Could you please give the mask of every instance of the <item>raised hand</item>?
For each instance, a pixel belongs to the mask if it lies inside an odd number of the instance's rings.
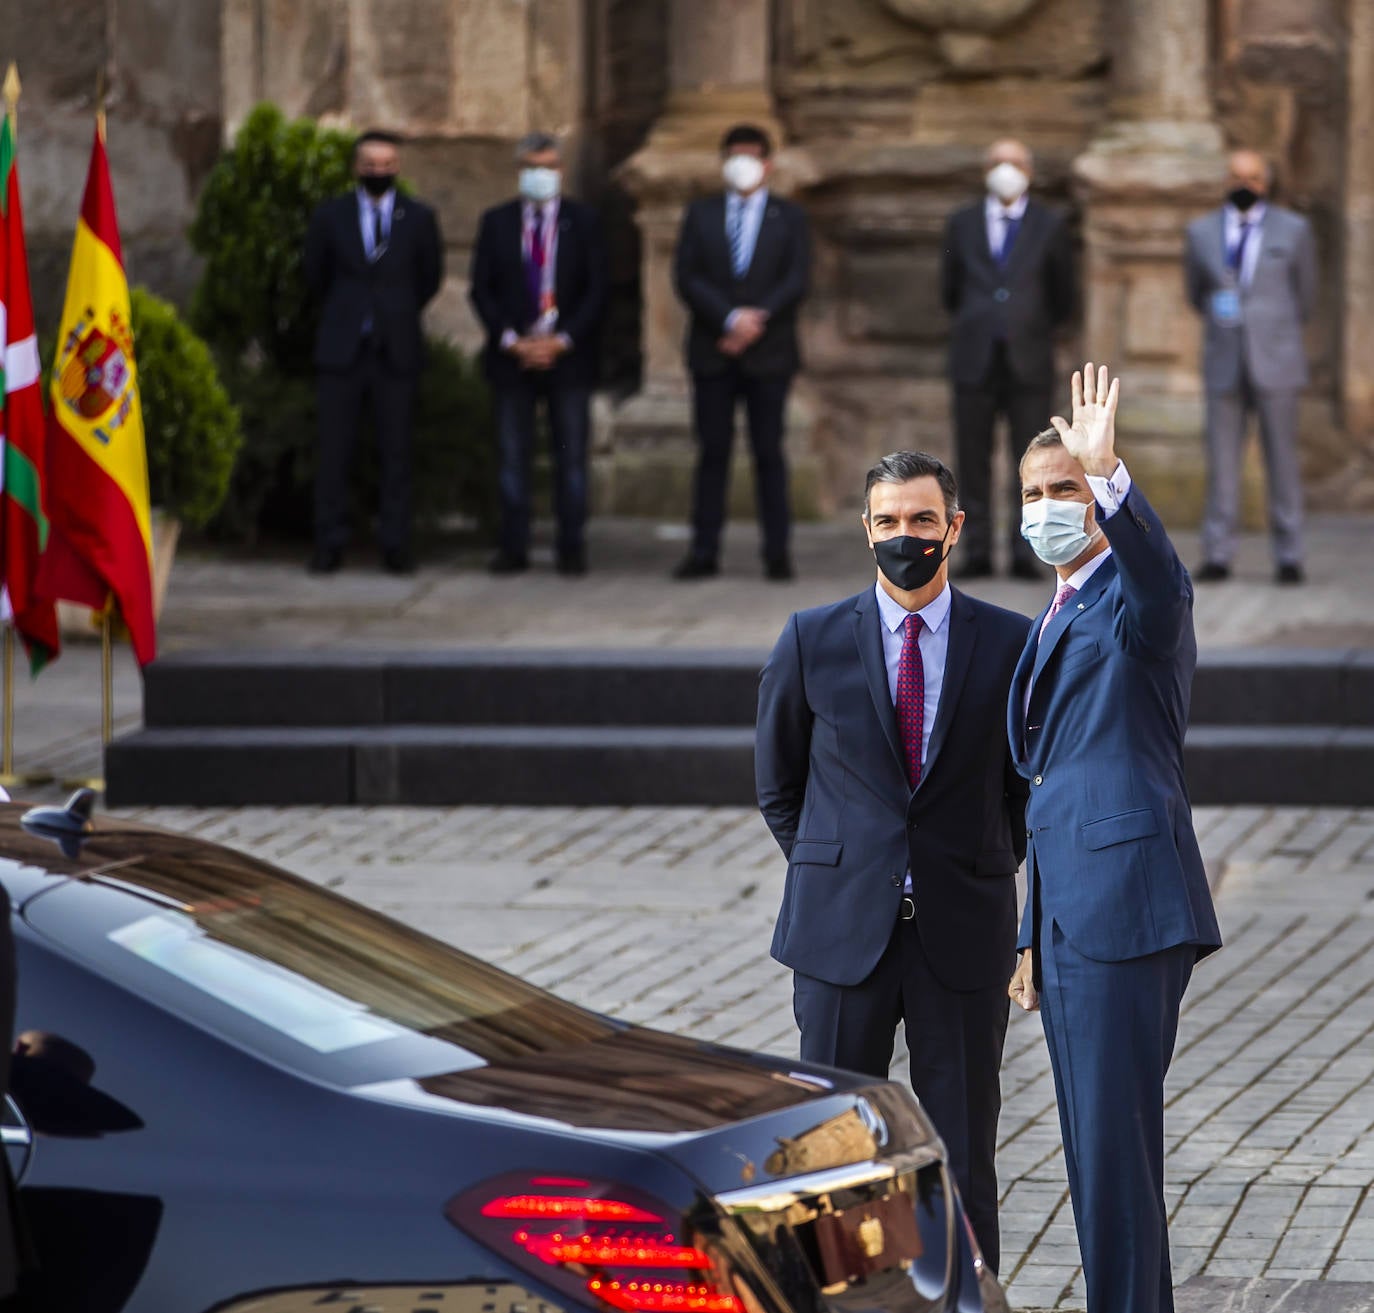
[[[1119,397],[1119,379],[1110,380],[1107,366],[1096,368],[1088,361],[1081,372],[1074,371],[1071,387],[1073,408],[1071,425],[1060,416],[1053,416],[1050,422],[1060,436],[1065,448],[1088,474],[1107,478],[1115,471],[1118,460],[1114,447],[1115,418]]]

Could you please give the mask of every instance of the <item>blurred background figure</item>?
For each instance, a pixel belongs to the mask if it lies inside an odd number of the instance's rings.
[[[483,213],[471,265],[471,300],[486,332],[484,367],[493,390],[499,458],[500,545],[488,568],[499,575],[528,569],[531,510],[531,471],[538,403],[546,407],[551,441],[557,523],[556,566],[561,575],[582,575],[587,569],[585,538],[590,399],[597,377],[597,342],[607,294],[606,255],[595,211],[563,195],[563,165],[557,138],[545,133],[531,133],[517,143],[518,197]]]
[[[698,448],[693,497],[691,550],[672,575],[682,581],[718,574],[720,537],[724,523],[736,407],[744,401],[752,452],[765,577],[777,581],[791,580],[790,512],[784,443],[785,413],[790,384],[800,365],[796,326],[797,310],[809,287],[810,246],[807,219],[800,207],[769,192],[772,144],[766,132],[750,124],[731,127],[722,142],[724,192],[692,202],[684,216],[674,257],[675,286],[690,315],[686,354],[694,395],[694,427]]]
[[[315,550],[309,566],[313,574],[337,571],[349,536],[349,481],[353,448],[364,401],[370,403],[378,447],[381,486],[377,534],[384,569],[395,574],[414,571],[412,544],[411,432],[417,383],[423,361],[421,311],[440,289],[443,273],[443,248],[435,215],[427,205],[397,192],[400,137],[375,130],[362,133],[353,148],[354,191],[320,204],[311,220],[304,245],[303,270],[308,286],[321,306],[315,353],[318,382],[319,439],[315,493]]]
[[[1075,280],[1069,236],[1063,214],[1028,197],[1034,167],[1032,153],[1022,142],[1009,139],[995,142],[986,152],[985,198],[956,210],[947,221],[942,250],[940,295],[953,320],[949,348],[958,483],[968,519],[960,578],[984,577],[993,573],[993,536],[999,520],[1008,536],[1013,576],[1037,579],[1044,574],[1020,533],[1020,484],[1016,469],[1030,439],[1048,423],[1054,373],[1053,336],[1074,312]],[[1002,515],[991,508],[994,429],[998,414],[1006,417],[1010,439],[1008,498]]]
[[[1239,511],[1242,461],[1249,415],[1257,413],[1268,484],[1269,514],[1278,583],[1297,584],[1303,580],[1302,493],[1297,436],[1299,394],[1309,381],[1303,330],[1315,304],[1317,279],[1315,243],[1308,220],[1269,201],[1274,172],[1256,151],[1240,150],[1229,156],[1225,204],[1188,225],[1184,268],[1188,300],[1204,320],[1202,369],[1206,398],[1207,497],[1202,528],[1203,560],[1193,577],[1213,583],[1229,578]]]

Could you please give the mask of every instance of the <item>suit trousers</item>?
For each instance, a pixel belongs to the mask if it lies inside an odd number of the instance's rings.
[[[1207,393],[1206,410],[1207,452],[1207,499],[1202,532],[1203,556],[1209,562],[1229,565],[1234,553],[1241,492],[1241,474],[1249,413],[1257,412],[1268,487],[1270,528],[1275,559],[1279,565],[1300,565],[1303,559],[1301,474],[1297,454],[1298,391],[1294,390],[1259,390],[1246,377],[1235,391]]]
[[[554,481],[554,507],[557,519],[556,551],[561,560],[584,553],[588,498],[587,468],[590,424],[590,387],[581,383],[563,383],[554,376],[529,374],[495,388],[494,404],[499,458],[499,488],[501,512],[500,545],[502,552],[517,559],[527,558],[531,528],[532,470],[538,402],[544,401],[549,424]]]
[[[321,371],[317,380],[319,432],[315,486],[315,542],[321,548],[342,550],[349,538],[349,483],[354,445],[364,401],[370,402],[378,449],[380,486],[377,538],[382,551],[406,553],[410,549],[412,510],[412,425],[418,376],[394,371],[374,345],[366,342],[355,364],[347,371]]]
[[[996,1134],[1001,1105],[1000,1068],[1009,1012],[1006,985],[968,992],[949,990],[934,976],[914,921],[898,922],[883,956],[868,977],[856,986],[839,986],[794,972],[794,1012],[801,1034],[801,1058],[887,1079],[898,1022],[905,1022],[912,1087],[946,1145],[950,1166],[987,1264],[996,1273],[1000,1255],[995,1164]]]
[[[1050,379],[1029,384],[1017,380],[1010,366],[1005,343],[995,344],[984,379],[976,386],[955,385],[953,400],[957,469],[960,503],[968,515],[960,538],[965,561],[991,560],[995,517],[991,502],[995,418],[1001,413],[1007,417],[1010,442],[1010,490],[1004,510],[1012,560],[1036,564],[1037,558],[1020,534],[1021,514],[1019,462],[1030,440],[1049,424],[1051,388]]]
[[[745,405],[753,463],[757,512],[762,535],[762,553],[766,561],[787,558],[790,533],[787,470],[783,447],[785,411],[792,375],[748,375],[733,362],[722,374],[694,374],[694,420],[699,449],[694,488],[692,555],[701,560],[717,559],[725,517],[736,406],[742,398]]]
[[[1197,948],[1187,944],[1139,958],[1115,962],[1096,961],[1079,953],[1052,919],[1040,925],[1037,971],[1041,982],[1041,1017],[1051,1059],[1071,1197],[1085,1278],[1087,1313],[1173,1313],[1173,1297],[1164,1188],[1164,1079],[1174,1051],[1180,1006],[1196,959]]]

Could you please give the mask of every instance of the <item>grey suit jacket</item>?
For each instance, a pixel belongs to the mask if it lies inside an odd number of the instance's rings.
[[[1302,327],[1312,312],[1316,294],[1316,257],[1312,231],[1306,219],[1292,211],[1269,204],[1257,235],[1260,247],[1250,284],[1240,289],[1240,322],[1235,325],[1218,324],[1212,314],[1212,293],[1235,285],[1226,263],[1224,211],[1221,207],[1192,222],[1186,231],[1185,272],[1188,299],[1204,320],[1202,367],[1204,383],[1208,392],[1232,392],[1242,386],[1242,366],[1253,387],[1262,390],[1298,390],[1309,382]]]

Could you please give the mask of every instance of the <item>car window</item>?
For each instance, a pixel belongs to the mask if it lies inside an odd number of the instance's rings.
[[[336,1083],[358,1084],[397,1075],[424,1075],[543,1053],[612,1035],[616,1024],[560,1000],[461,951],[255,859],[181,836],[131,830],[100,838],[100,867],[34,899],[24,909],[25,919],[37,930],[156,1003],[265,1055]]]

